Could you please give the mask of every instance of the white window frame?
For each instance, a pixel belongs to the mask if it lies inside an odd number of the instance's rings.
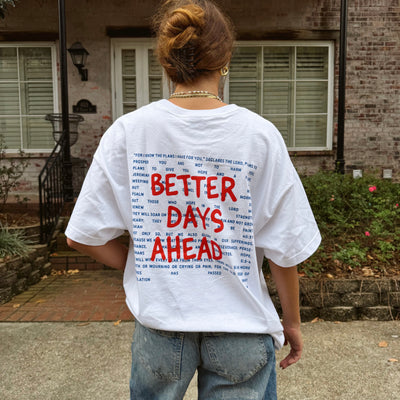
[[[328,82],[327,107],[326,147],[288,147],[288,151],[321,151],[332,150],[333,142],[333,127],[334,95],[334,41],[280,41],[277,40],[273,41],[236,41],[234,47],[328,47]],[[225,98],[229,103],[229,81],[225,86]],[[261,85],[263,82],[263,76],[260,77]],[[261,101],[263,92],[261,89],[260,91]],[[296,110],[294,110],[294,119],[296,116]],[[263,68],[261,70],[263,73]],[[227,81],[229,80],[229,75]]]
[[[148,67],[148,50],[155,48],[156,40],[149,38],[141,38],[135,39],[125,38],[111,39],[111,69],[112,103],[112,116],[114,121],[123,114],[123,101],[122,96],[123,92],[122,85],[122,50],[131,49],[135,49],[136,71],[136,78],[137,108],[145,105],[149,103],[149,90]],[[168,81],[163,73],[163,97],[167,98],[169,95]]]
[[[136,53],[136,76],[141,78],[136,79],[137,103],[137,108],[149,103],[148,70],[148,63],[147,50],[155,48],[155,40],[150,38],[139,38],[135,39],[127,38],[120,38],[116,39],[111,39],[111,74],[112,96],[112,115],[114,120],[123,114],[122,87],[122,49],[135,49]],[[326,146],[322,147],[288,147],[288,151],[321,151],[332,150],[333,142],[334,80],[334,41],[236,41],[234,47],[264,47],[268,46],[281,47],[324,47],[328,48],[328,76],[327,111]],[[163,97],[168,99],[169,93],[168,80],[163,71]],[[229,73],[224,86],[224,98],[229,103]],[[262,96],[262,89],[259,94]]]
[[[41,47],[47,47],[51,49],[52,74],[53,90],[53,112],[57,113],[59,109],[58,98],[58,90],[57,67],[57,59],[56,42],[3,42],[5,43],[0,43],[0,47],[10,47],[14,48],[25,47],[32,47],[36,48]],[[22,117],[21,108],[20,109],[19,117],[20,119],[20,138],[21,148],[25,153],[51,153],[53,150],[53,148],[49,149],[36,149],[26,148],[22,147],[23,142],[22,121]],[[8,148],[5,153],[16,153],[21,149],[12,149]],[[20,78],[19,63],[17,63],[18,73],[18,81],[15,82],[20,83]],[[19,103],[21,107],[21,105],[21,94],[19,89]]]

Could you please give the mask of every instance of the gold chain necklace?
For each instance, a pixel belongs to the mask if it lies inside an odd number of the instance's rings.
[[[216,99],[221,102],[223,102],[223,100],[218,96],[214,94],[204,90],[196,90],[194,91],[180,92],[176,92],[170,95],[169,99],[174,98],[184,98],[203,97],[215,99]]]

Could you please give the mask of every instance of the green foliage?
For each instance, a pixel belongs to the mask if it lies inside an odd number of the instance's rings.
[[[15,7],[15,2],[18,0],[0,0],[0,16],[3,20],[5,17],[5,12],[7,9],[7,7],[11,5],[11,6]]]
[[[0,134],[0,210],[7,202],[10,191],[18,187],[20,178],[22,177],[26,169],[29,165],[29,161],[26,160],[24,152],[22,151],[19,152],[19,157],[12,159],[8,159],[6,156],[6,151],[7,147],[4,141],[4,137]],[[21,200],[18,195],[17,200],[24,202],[25,198]]]
[[[331,172],[321,172],[311,176],[301,178],[323,238],[323,250],[319,250],[316,256],[311,257],[302,267],[307,275],[322,272],[328,263],[351,269],[375,262],[374,268],[381,268],[377,261],[389,262],[400,251],[400,185],[389,180],[381,179],[372,175],[365,175],[361,178],[355,179],[350,175],[343,175]]]
[[[28,253],[29,249],[29,243],[26,239],[22,231],[14,231],[10,232],[7,227],[0,226],[0,259],[9,256],[24,256]]]
[[[350,242],[344,247],[338,246],[340,250],[332,254],[333,258],[352,268],[361,266],[366,259],[367,253],[367,249],[360,247],[360,244],[356,242]]]

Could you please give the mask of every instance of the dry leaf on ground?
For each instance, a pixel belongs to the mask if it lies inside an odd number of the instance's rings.
[[[393,358],[391,358],[387,360],[389,361],[387,362],[398,362],[398,359]]]
[[[114,321],[113,325],[116,326],[120,324],[121,322],[121,320],[119,320],[115,322]]]
[[[73,275],[79,273],[80,271],[79,269],[75,269],[73,270],[69,270],[66,272],[70,275]]]
[[[379,342],[378,346],[382,348],[384,348],[388,347],[388,343],[386,341],[383,341]]]
[[[363,276],[365,276],[369,277],[374,276],[374,273],[371,268],[367,267],[363,267],[365,268],[362,268]]]
[[[14,303],[13,308],[19,308],[20,306],[20,304],[15,304]]]

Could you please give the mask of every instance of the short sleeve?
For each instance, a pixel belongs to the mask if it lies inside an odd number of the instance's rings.
[[[67,237],[77,242],[95,246],[102,245],[124,233],[125,230],[129,230],[126,212],[129,208],[128,172],[126,164],[126,154],[123,150],[123,145],[117,124],[114,124],[105,134],[94,156],[93,161],[86,176],[65,233]]]
[[[259,186],[255,209],[255,241],[256,247],[262,248],[266,257],[278,265],[284,267],[294,266],[304,261],[318,249],[321,241],[321,236],[306,194],[300,179],[290,159],[283,141],[279,141],[277,149],[270,153],[258,185]]]

